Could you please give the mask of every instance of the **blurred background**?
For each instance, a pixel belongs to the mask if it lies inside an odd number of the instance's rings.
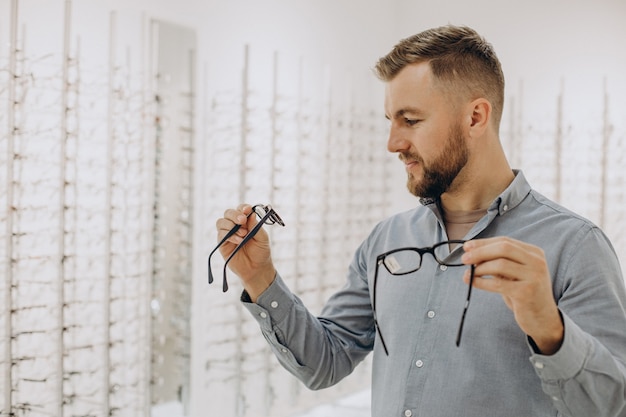
[[[342,285],[353,251],[378,220],[419,203],[405,189],[404,167],[386,149],[386,124],[383,111],[382,86],[370,69],[401,38],[448,23],[472,26],[492,43],[501,59],[507,83],[501,138],[513,166],[522,169],[535,189],[599,224],[608,233],[624,266],[626,249],[626,3],[622,0],[426,1],[416,0],[150,0],[0,0],[0,333],[0,416],[181,416],[286,417],[343,398],[355,398],[366,407],[367,396],[352,396],[369,389],[369,361],[334,388],[312,393],[284,371],[270,353],[257,326],[239,304],[240,285],[231,273],[229,293],[221,293],[222,261],[218,255],[211,261],[217,284],[207,284],[207,256],[216,243],[215,220],[239,202],[272,204],[287,226],[268,226],[276,265],[290,286],[315,313],[328,296]]]

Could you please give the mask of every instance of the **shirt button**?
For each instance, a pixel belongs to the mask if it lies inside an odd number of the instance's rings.
[[[281,352],[283,353],[287,353],[289,351],[285,348],[281,348]]]
[[[504,205],[503,207],[503,211],[507,211],[508,209],[508,205]]]
[[[423,366],[424,364],[422,360],[417,360],[415,364],[418,368],[424,367]]]
[[[436,314],[435,312],[431,310],[432,311],[428,311],[427,316],[427,317],[432,319],[433,318],[434,318]]]
[[[536,361],[535,366],[538,369],[542,369],[544,368],[544,364],[541,362],[537,362]]]
[[[277,301],[272,301],[270,304],[271,307],[273,308],[277,308],[279,304],[278,303]]]
[[[412,411],[407,409],[406,411],[405,409],[404,416],[407,417],[411,417],[412,415]]]
[[[439,267],[441,271],[445,271],[447,270],[447,266],[445,265],[440,265],[440,267]]]
[[[260,315],[260,317],[264,319],[267,318],[267,314],[266,312],[262,312],[258,314]]]

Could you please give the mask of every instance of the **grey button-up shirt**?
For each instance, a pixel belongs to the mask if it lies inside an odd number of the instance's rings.
[[[581,417],[626,416],[626,294],[619,264],[611,244],[597,227],[532,190],[521,172],[516,172],[516,179],[490,206],[487,213],[467,235],[465,239],[507,236],[541,247],[545,253],[552,279],[552,290],[565,324],[565,339],[559,351],[551,356],[538,355],[499,295],[477,290],[473,292],[460,348],[454,344],[467,290],[461,276],[467,267],[440,267],[429,254],[424,257],[421,269],[409,275],[393,276],[381,265],[377,285],[377,315],[389,352],[386,356],[375,330],[372,313],[373,279],[377,255],[398,247],[426,247],[448,238],[436,203],[423,200],[421,206],[380,222],[355,252],[344,288],[330,298],[319,317],[313,316],[295,295],[290,292],[279,275],[255,303],[243,302],[247,309],[257,318],[263,333],[283,366],[314,390],[330,386],[349,374],[366,355],[373,350],[372,417],[487,417],[535,417],[560,416]]]

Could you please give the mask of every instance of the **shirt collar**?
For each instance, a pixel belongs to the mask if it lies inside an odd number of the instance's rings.
[[[502,215],[519,205],[529,193],[531,189],[530,185],[521,170],[513,170],[515,177],[511,183],[493,202],[488,209],[488,211],[497,211],[499,215]]]

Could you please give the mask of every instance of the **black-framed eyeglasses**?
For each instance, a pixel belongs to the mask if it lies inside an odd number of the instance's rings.
[[[394,249],[377,256],[374,278],[373,300],[372,301],[374,323],[382,345],[387,357],[389,353],[378,322],[376,310],[376,291],[379,266],[384,265],[388,272],[395,276],[406,275],[421,269],[423,256],[428,253],[432,255],[438,264],[450,267],[465,266],[460,260],[462,253],[452,256],[452,252],[457,248],[449,249],[454,245],[458,245],[462,250],[462,246],[465,240],[451,240],[441,242],[429,247],[418,248],[414,247],[407,247]],[[460,346],[461,337],[465,318],[470,302],[474,278],[474,272],[475,266],[471,265],[471,273],[467,295],[456,339],[456,347]]]
[[[235,255],[248,241],[254,237],[264,224],[272,225],[273,224],[285,225],[283,221],[276,211],[269,205],[263,205],[259,204],[252,207],[252,211],[246,216],[248,217],[254,213],[259,217],[259,221],[255,226],[234,249],[225,261],[223,269],[223,292],[228,291],[227,274],[227,266],[230,261]],[[211,252],[208,257],[208,283],[211,284],[214,280],[211,267],[211,257],[228,239],[240,229],[241,225],[237,224],[228,232]]]

